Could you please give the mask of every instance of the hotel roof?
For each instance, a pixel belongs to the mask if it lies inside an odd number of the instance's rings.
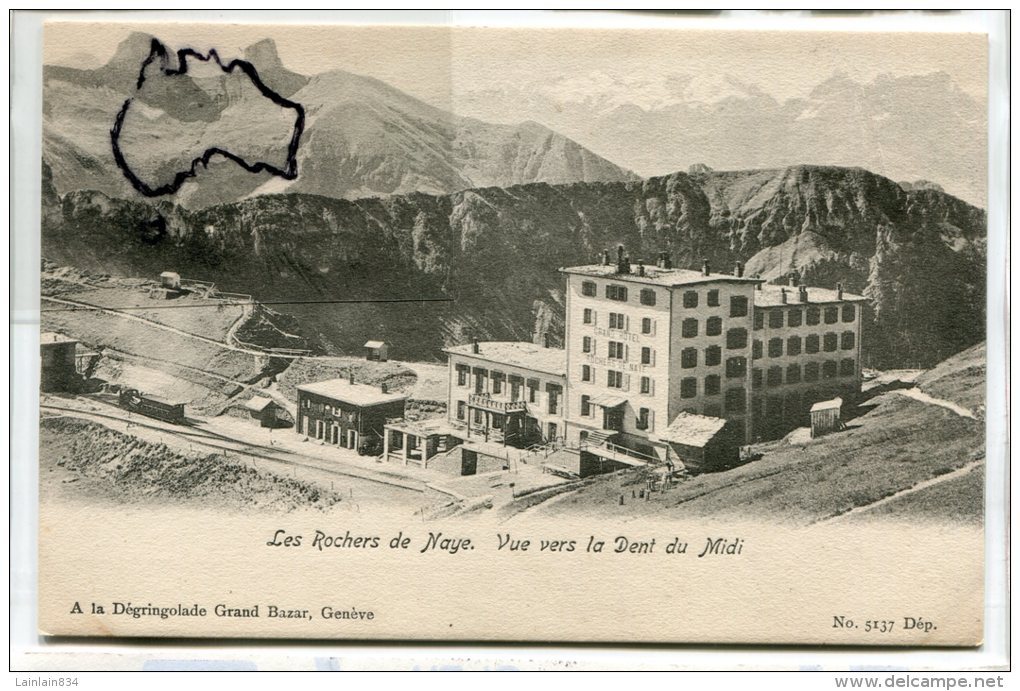
[[[684,412],[680,412],[661,436],[662,440],[695,447],[703,447],[725,426],[726,420],[719,418]]]
[[[347,378],[340,378],[305,384],[296,387],[300,390],[358,406],[363,407],[405,400],[408,396],[397,393],[383,393],[378,386],[357,383],[351,384]]]
[[[460,345],[444,349],[447,353],[474,358],[496,364],[508,365],[559,376],[566,376],[566,358],[564,349],[547,348],[528,342],[507,342],[491,341],[478,343],[478,353],[473,352],[473,344]]]
[[[640,264],[630,264],[630,273],[618,273],[616,263],[585,265],[561,268],[560,272],[565,273],[669,287],[723,281],[749,283],[763,283],[764,279],[747,276],[737,276],[732,274],[717,272],[705,274],[701,271],[675,268],[662,268],[652,264],[643,265],[644,275],[640,274]]]
[[[762,286],[761,290],[755,292],[754,299],[755,306],[764,307],[787,305],[830,303],[845,302],[858,302],[868,300],[863,296],[843,291],[841,298],[837,297],[837,291],[824,288],[812,287],[807,287],[807,302],[801,302],[799,298],[799,286],[783,286],[767,284]],[[782,292],[785,288],[786,294],[786,304],[782,300]]]

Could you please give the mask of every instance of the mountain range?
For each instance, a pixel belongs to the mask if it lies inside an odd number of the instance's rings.
[[[217,159],[181,188],[174,201],[194,209],[270,192],[304,193],[349,198],[418,192],[442,194],[475,187],[504,186],[533,182],[561,183],[636,180],[637,176],[535,121],[509,125],[458,116],[424,103],[376,79],[336,70],[306,77],[285,68],[270,39],[248,46],[243,57],[255,66],[262,81],[279,94],[303,105],[308,116],[297,157],[298,178],[289,182],[266,173],[250,174],[226,159]],[[137,98],[137,137],[129,143],[136,158],[131,164],[154,175],[180,168],[178,158],[192,151],[197,140],[270,161],[279,156],[280,138],[290,132],[267,118],[249,117],[244,127],[236,126],[238,112],[251,114],[260,102],[238,84],[238,76],[224,74],[213,66],[189,60],[189,73],[165,79],[166,87],[137,89],[139,70],[152,49],[152,36],[135,32],[125,39],[107,63],[99,68],[44,66],[43,158],[51,169],[53,183],[60,194],[89,188],[116,197],[135,198],[135,192],[116,165],[111,154],[110,131],[115,116],[127,98]],[[168,66],[175,69],[177,57],[171,52]]]

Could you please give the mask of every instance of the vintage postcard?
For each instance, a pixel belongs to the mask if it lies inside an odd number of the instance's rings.
[[[987,244],[987,43],[984,34],[959,34],[79,22],[47,22],[43,38],[39,629],[46,635],[588,642],[753,643],[976,647],[983,636]]]

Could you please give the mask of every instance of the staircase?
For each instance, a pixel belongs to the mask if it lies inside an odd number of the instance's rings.
[[[600,430],[591,432],[590,431],[584,443],[589,446],[596,447],[604,446],[609,440],[617,434],[617,432],[613,430]]]

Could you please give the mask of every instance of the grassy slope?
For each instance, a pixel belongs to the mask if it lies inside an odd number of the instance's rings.
[[[949,358],[917,378],[916,385],[931,396],[949,400],[973,411],[985,405],[987,352],[985,343],[980,343]]]

